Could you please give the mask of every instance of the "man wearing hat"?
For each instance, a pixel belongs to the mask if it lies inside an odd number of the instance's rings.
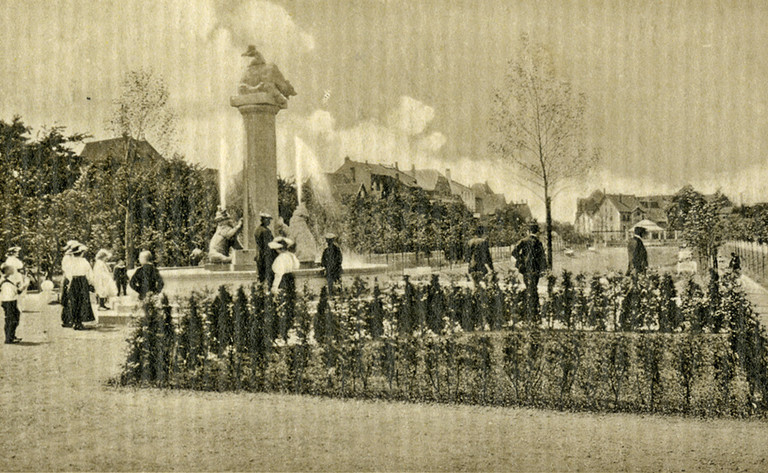
[[[528,236],[520,241],[513,250],[512,255],[515,259],[515,265],[518,270],[523,276],[525,286],[526,300],[526,306],[529,312],[528,314],[532,322],[538,322],[540,315],[540,310],[538,292],[538,283],[541,276],[547,269],[547,263],[546,254],[542,244],[538,237],[539,229],[538,223],[534,221],[529,224],[529,231]]]
[[[209,248],[209,258],[211,263],[230,263],[232,260],[230,253],[230,249],[241,249],[242,247],[236,238],[242,229],[242,219],[235,225],[233,220],[225,209],[220,209],[216,212],[215,221],[217,227],[216,231],[210,241]]]
[[[475,233],[475,237],[469,240],[467,244],[467,251],[466,258],[469,263],[468,267],[468,271],[476,285],[484,278],[486,274],[494,270],[488,240],[485,238],[486,230],[483,225],[477,225]]]
[[[267,213],[260,213],[260,225],[255,231],[255,244],[258,252],[255,260],[257,265],[259,281],[271,286],[274,276],[272,269],[272,263],[275,257],[275,251],[269,246],[273,239],[273,235],[269,228],[270,223],[272,219],[271,215]]]
[[[327,245],[322,254],[321,261],[321,266],[323,267],[327,282],[329,296],[333,293],[333,287],[335,283],[341,279],[342,271],[342,262],[343,258],[342,253],[338,245],[335,244],[336,235],[332,233],[327,233],[325,237]]]
[[[646,272],[648,265],[647,253],[642,239],[646,233],[646,229],[641,226],[636,226],[633,232],[633,236],[628,243],[628,269],[627,273],[632,275],[643,274]]]

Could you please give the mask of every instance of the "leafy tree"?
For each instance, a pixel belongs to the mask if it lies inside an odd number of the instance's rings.
[[[510,62],[504,86],[494,91],[492,100],[493,108],[491,123],[493,135],[489,143],[490,150],[505,162],[512,163],[525,173],[524,179],[540,192],[545,204],[547,240],[548,264],[552,268],[552,201],[568,182],[583,177],[597,162],[598,152],[590,153],[585,143],[584,115],[586,100],[585,95],[574,93],[570,83],[558,78],[551,56],[541,45],[531,44],[526,35],[521,40],[522,46],[516,59]]]

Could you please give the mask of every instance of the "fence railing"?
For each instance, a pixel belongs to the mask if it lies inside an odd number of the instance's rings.
[[[740,259],[742,271],[763,285],[768,284],[768,245],[755,242],[739,241],[729,241],[723,245],[720,254],[724,259],[725,265],[729,264],[732,252],[738,255]]]
[[[365,255],[365,262],[369,264],[387,264],[390,268],[397,269],[406,267],[423,266],[440,267],[465,263],[464,259],[457,261],[448,261],[443,250],[437,250],[424,254],[417,254],[414,252],[371,254]],[[502,246],[500,247],[491,247],[490,250],[493,261],[501,261],[510,258],[514,246]]]

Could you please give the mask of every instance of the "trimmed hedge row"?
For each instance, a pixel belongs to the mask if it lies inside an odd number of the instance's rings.
[[[401,292],[392,290],[384,296],[376,286],[371,298],[359,280],[343,295],[329,299],[323,290],[316,305],[311,293],[267,295],[261,287],[239,288],[233,296],[223,286],[215,296],[192,295],[183,307],[183,316],[177,323],[166,300],[149,300],[130,340],[128,357],[120,380],[120,384],[191,389],[273,391],[334,396],[501,405],[518,405],[603,411],[678,412],[702,415],[747,415],[765,412],[767,359],[763,332],[742,292],[729,280],[718,291],[718,311],[728,323],[719,329],[725,333],[704,333],[698,330],[674,333],[639,332],[635,333],[545,329],[521,325],[509,330],[469,333],[462,330],[463,322],[450,315],[458,311],[436,295],[433,285],[418,287],[407,282]],[[430,330],[441,312],[441,331]],[[483,300],[480,288],[471,292],[474,299]],[[403,325],[404,318],[416,322]]]

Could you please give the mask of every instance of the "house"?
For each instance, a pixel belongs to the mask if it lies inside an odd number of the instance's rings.
[[[355,193],[362,192],[366,195],[374,195],[380,198],[385,197],[399,186],[416,187],[416,179],[407,173],[400,171],[397,163],[393,167],[372,163],[355,161],[346,156],[344,164],[332,174],[336,176],[332,180],[331,184],[342,184],[346,186],[342,194],[347,195],[353,188]]]
[[[510,202],[506,207],[515,210],[522,219],[527,222],[533,220],[532,213],[529,206],[526,202],[522,202],[516,203]]]
[[[450,169],[446,169],[445,176],[450,186],[450,191],[452,195],[458,196],[467,208],[472,212],[476,212],[476,199],[474,191],[469,187],[459,183],[451,179],[451,174]]]
[[[498,194],[493,192],[487,182],[483,183],[477,183],[472,185],[471,188],[475,195],[475,211],[481,215],[489,215],[494,214],[498,211],[503,209],[507,205],[505,196],[502,194]]]
[[[577,200],[577,212],[574,227],[580,234],[591,235],[606,242],[626,239],[639,222],[646,221],[648,225],[662,230],[656,232],[660,238],[666,238],[666,228],[668,224],[667,211],[672,202],[672,195],[661,195],[639,196],[628,194],[607,194],[596,191],[587,198]]]
[[[442,174],[438,171],[434,169],[417,169],[413,165],[409,174],[415,178],[417,186],[423,189],[429,194],[432,199],[446,203],[455,202],[461,202],[472,212],[476,211],[475,193],[472,189],[451,179],[450,169],[446,169],[445,174]]]
[[[87,142],[80,154],[83,159],[84,163],[92,164],[103,161],[110,157],[117,158],[125,157],[129,144],[139,159],[154,160],[163,159],[160,153],[148,142],[144,140],[138,140],[131,138],[124,138],[120,137],[109,139]]]

